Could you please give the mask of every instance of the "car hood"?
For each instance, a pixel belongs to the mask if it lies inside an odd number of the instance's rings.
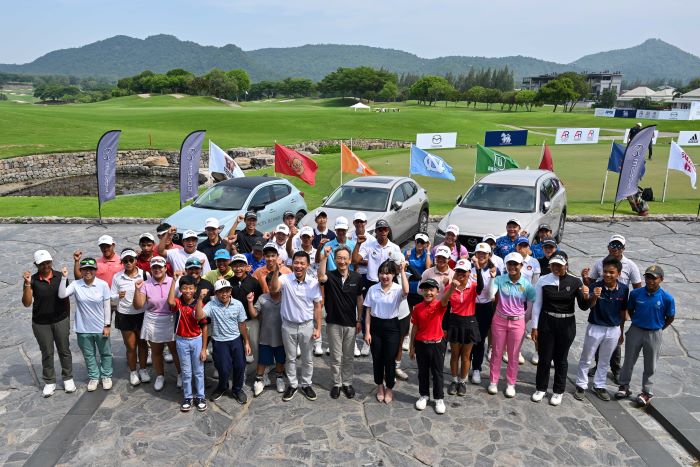
[[[527,231],[531,237],[535,234],[538,227],[538,221],[539,217],[538,213],[515,213],[464,208],[457,206],[448,213],[439,224],[438,227],[443,233],[449,224],[456,224],[460,230],[460,235],[478,236],[481,237],[488,234],[492,234],[498,236],[504,235],[506,230],[506,224],[509,219],[516,218],[521,223],[522,229]]]
[[[355,210],[337,209],[322,207],[322,210],[327,213],[328,219],[327,225],[329,229],[333,230],[336,218],[342,216],[348,219],[350,232],[355,228],[352,226]],[[366,227],[366,231],[373,231],[377,221],[387,216],[385,212],[369,212],[365,211],[368,220]],[[318,208],[310,211],[299,223],[298,227],[306,226],[315,227],[315,212]]]
[[[204,229],[206,218],[215,217],[224,228],[222,230],[222,235],[226,234],[239,214],[243,214],[243,211],[226,211],[198,208],[190,205],[181,209],[162,221],[177,227],[178,232],[182,233],[187,230],[192,230],[196,232],[201,236],[204,236]]]

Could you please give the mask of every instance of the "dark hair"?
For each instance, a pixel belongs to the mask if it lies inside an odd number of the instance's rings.
[[[172,226],[168,223],[162,223],[156,227],[156,232],[160,232],[167,231]]]
[[[342,246],[338,246],[334,251],[334,254],[336,254],[336,256],[339,251],[346,251],[351,258],[352,256],[351,250],[346,246],[344,245],[340,245]]]
[[[265,277],[265,281],[268,286],[269,286],[273,277],[273,272],[269,272]],[[281,274],[278,270],[278,276],[281,276]]]
[[[395,276],[396,276],[398,272],[397,269],[396,264],[391,260],[387,260],[380,264],[378,268],[377,274],[391,274]]]
[[[292,257],[292,261],[298,257],[304,257],[309,265],[310,263],[310,257],[308,253],[306,251],[302,250],[299,250],[295,252]]]
[[[189,285],[196,286],[195,282],[193,277],[188,275],[184,275],[186,276],[182,276],[179,280],[179,288],[181,288],[186,285]]]
[[[602,264],[603,268],[610,265],[614,266],[617,270],[620,274],[622,270],[622,265],[621,261],[614,257],[610,255],[603,259]]]

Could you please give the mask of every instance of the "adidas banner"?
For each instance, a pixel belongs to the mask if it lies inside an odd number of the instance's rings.
[[[682,146],[687,146],[700,145],[700,130],[696,131],[680,131],[679,134],[677,143]]]

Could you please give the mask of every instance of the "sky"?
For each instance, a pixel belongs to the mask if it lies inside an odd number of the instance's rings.
[[[0,63],[27,63],[55,49],[77,47],[117,35],[145,38],[157,34],[168,34],[204,45],[220,46],[231,43],[248,50],[270,47],[285,47],[322,43],[357,44],[404,50],[426,58],[453,55],[497,57],[512,55],[523,55],[568,64],[586,54],[638,45],[648,38],[659,38],[700,57],[700,38],[697,27],[700,5],[697,0],[667,0],[660,2],[649,0],[591,0],[575,2],[563,0],[437,0],[429,1],[407,0],[240,0],[119,0],[35,0],[31,2],[0,0]]]

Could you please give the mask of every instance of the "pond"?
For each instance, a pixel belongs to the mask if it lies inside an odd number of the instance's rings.
[[[97,183],[95,175],[84,175],[50,180],[6,194],[5,196],[97,196]],[[127,174],[117,174],[116,183],[116,194],[120,195],[161,192],[179,190],[179,185],[177,178],[163,176]]]

